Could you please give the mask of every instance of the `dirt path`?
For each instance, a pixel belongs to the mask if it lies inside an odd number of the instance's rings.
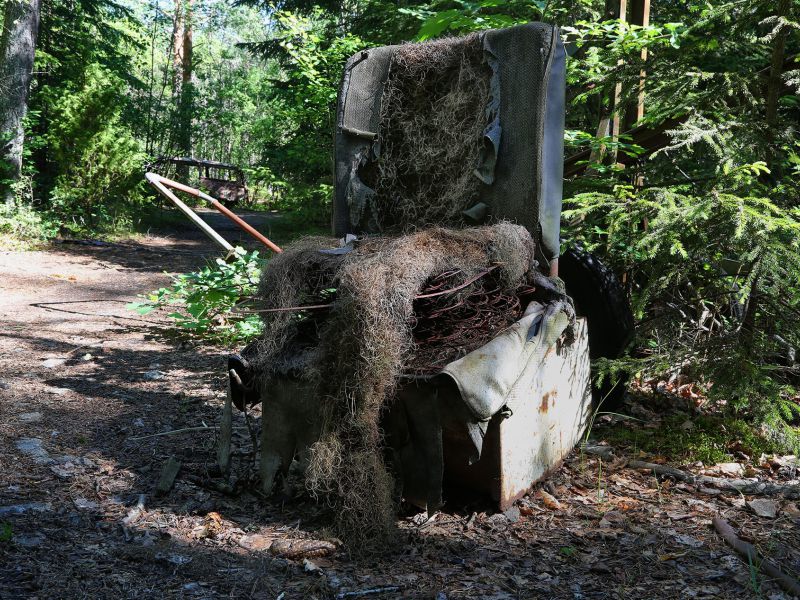
[[[140,318],[124,308],[126,302],[169,281],[162,271],[181,272],[200,265],[214,247],[190,230],[107,246],[58,245],[48,251],[0,253],[0,598],[437,598],[771,598],[789,598],[732,554],[709,527],[711,516],[721,513],[764,544],[790,548],[797,543],[796,524],[785,504],[777,519],[760,519],[747,512],[744,500],[659,481],[650,474],[626,469],[623,462],[601,465],[595,457],[575,456],[545,485],[562,503],[555,509],[533,494],[503,515],[480,503],[452,507],[421,527],[402,519],[398,544],[382,553],[356,559],[340,549],[330,556],[290,560],[268,550],[274,540],[327,541],[325,510],[307,498],[262,500],[247,492],[209,490],[208,475],[214,464],[214,429],[161,437],[153,434],[217,424],[225,387],[223,353],[165,339],[160,318]],[[163,464],[172,456],[183,464],[173,490],[159,498],[154,492]],[[237,415],[237,474],[250,472],[249,441],[242,415]]]

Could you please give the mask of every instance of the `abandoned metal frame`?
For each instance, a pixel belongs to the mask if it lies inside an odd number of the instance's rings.
[[[170,187],[207,201],[216,209],[257,240],[274,252],[281,253],[282,249],[238,216],[221,204],[218,200],[199,190],[149,171],[145,176],[146,180],[157,190],[171,201],[191,220],[213,241],[223,249],[230,252],[234,250],[234,247],[167,188]]]

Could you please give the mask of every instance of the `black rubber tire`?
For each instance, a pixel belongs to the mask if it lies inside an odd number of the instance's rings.
[[[590,356],[593,360],[597,358],[616,358],[622,355],[632,340],[635,332],[634,317],[624,289],[616,275],[597,257],[578,246],[573,246],[559,257],[559,276],[565,283],[567,293],[573,298],[578,315],[587,317]],[[614,387],[606,381],[600,389],[592,388],[595,402],[604,398],[603,408],[608,409],[619,405],[624,394],[625,381],[621,381]]]

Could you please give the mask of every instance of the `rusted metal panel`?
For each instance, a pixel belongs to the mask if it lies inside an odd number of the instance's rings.
[[[488,421],[478,449],[467,425],[477,421],[474,411],[463,398],[455,380],[448,375],[413,379],[404,383],[382,421],[386,439],[389,461],[398,486],[398,494],[410,502],[428,510],[436,510],[442,503],[443,484],[449,498],[460,489],[470,494],[487,496],[504,510],[557,466],[579,441],[590,420],[591,410],[590,368],[586,319],[577,319],[574,342],[569,347],[559,341],[543,346],[532,355],[509,353],[508,360],[518,362],[519,370],[502,405]],[[263,413],[260,463],[263,492],[271,492],[277,475],[286,472],[294,456],[305,464],[309,447],[320,438],[321,428],[319,405],[310,383],[283,377],[263,392]]]
[[[474,417],[450,377],[415,382],[402,389],[396,408],[402,409],[401,420],[410,419],[408,435],[399,460],[404,473],[403,498],[424,509],[437,492],[428,480],[430,458],[424,459],[422,446],[430,444],[423,432],[441,430],[442,453],[444,464],[443,481],[447,498],[463,494],[483,496],[495,502],[504,510],[560,464],[563,459],[579,441],[590,420],[591,410],[590,370],[586,319],[578,319],[575,329],[575,340],[571,346],[555,343],[529,361],[511,390],[504,408],[492,417],[484,435],[480,459],[470,465],[475,449],[465,424]],[[436,414],[422,414],[415,408],[424,400],[437,406]],[[397,436],[389,435],[387,441],[397,443]]]
[[[570,347],[557,343],[550,347],[538,364],[530,363],[513,389],[507,403],[512,415],[499,423],[499,481],[498,500],[501,509],[506,509],[535,483],[557,466],[579,441],[589,423],[591,414],[590,366],[586,319],[578,319],[575,330],[575,341]]]

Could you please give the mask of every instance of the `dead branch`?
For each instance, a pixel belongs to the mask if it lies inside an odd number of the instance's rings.
[[[628,460],[627,466],[636,469],[644,469],[652,471],[658,475],[670,477],[693,485],[711,487],[722,490],[751,495],[780,496],[789,499],[800,499],[800,485],[794,484],[779,484],[751,479],[739,479],[699,475],[695,475],[679,469],[663,465],[635,460]],[[583,446],[583,452],[609,458],[615,457],[613,449],[607,446]]]
[[[773,578],[788,592],[796,596],[800,596],[800,582],[794,578],[780,570],[775,564],[768,560],[759,556],[758,552],[754,546],[738,537],[734,530],[728,522],[720,517],[714,517],[712,521],[715,529],[732,548],[740,554],[747,558],[749,564],[766,573]]]
[[[336,595],[337,600],[341,600],[345,598],[358,597],[376,594],[391,593],[399,592],[399,586],[387,586],[385,587],[381,587],[355,591],[341,592]]]
[[[194,427],[185,428],[141,436],[128,438],[129,441],[138,441],[155,437],[168,436],[200,431],[216,431],[217,427],[198,426]],[[238,427],[234,430],[239,430],[243,428]]]

